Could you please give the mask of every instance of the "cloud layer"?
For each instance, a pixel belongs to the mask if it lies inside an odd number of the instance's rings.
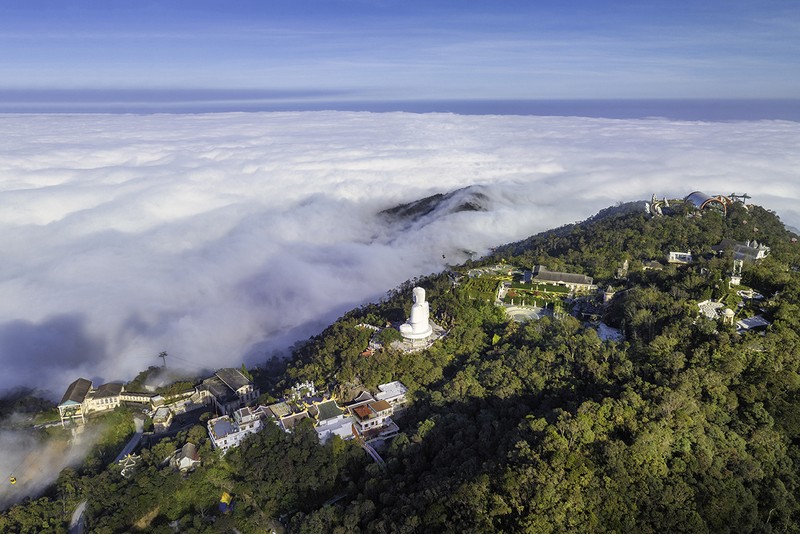
[[[714,123],[637,120],[392,113],[300,112],[188,115],[0,115],[0,314],[0,390],[23,384],[49,389],[56,398],[78,375],[99,380],[125,380],[149,365],[160,364],[155,355],[164,350],[175,357],[168,364],[194,370],[263,361],[267,354],[315,333],[351,306],[377,298],[402,281],[466,258],[466,251],[486,252],[487,248],[586,217],[613,203],[658,195],[683,196],[695,188],[711,194],[749,193],[754,201],[778,212],[785,222],[799,227],[800,123],[781,121]],[[487,197],[488,211],[454,213],[412,225],[388,224],[375,214],[400,203],[476,184]]]
[[[89,429],[82,432],[69,440],[57,438],[41,438],[24,431],[0,430],[0,451],[4,452],[0,458],[0,501],[0,510],[3,510],[29,496],[37,496],[49,485],[55,482],[60,472],[66,467],[79,465],[93,445],[97,442],[99,435],[97,429]],[[17,480],[13,486],[9,480],[12,475]]]

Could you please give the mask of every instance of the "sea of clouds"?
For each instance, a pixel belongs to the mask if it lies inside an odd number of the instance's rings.
[[[57,401],[68,384],[80,376],[99,382],[130,379],[141,369],[162,363],[157,354],[168,351],[168,365],[193,370],[261,363],[271,354],[315,333],[349,308],[380,297],[407,278],[432,272],[493,247],[558,225],[584,219],[610,204],[658,196],[682,197],[696,189],[710,194],[749,193],[753,201],[776,211],[786,223],[800,227],[800,122],[688,122],[556,117],[336,112],[288,112],[174,115],[0,115],[0,362],[0,392],[19,385],[41,387]],[[454,213],[409,225],[388,223],[376,213],[404,202],[476,184],[488,198],[487,211]]]

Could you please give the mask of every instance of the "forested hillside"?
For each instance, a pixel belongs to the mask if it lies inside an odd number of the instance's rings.
[[[627,333],[624,343],[602,342],[594,331],[574,318],[511,323],[491,304],[462,300],[445,275],[418,281],[428,290],[435,313],[451,327],[451,336],[425,353],[413,355],[384,354],[368,359],[324,347],[347,325],[375,314],[394,319],[395,300],[352,314],[312,343],[306,356],[289,371],[293,376],[322,377],[338,373],[341,380],[362,379],[369,386],[394,375],[415,390],[415,403],[402,424],[408,431],[394,442],[388,474],[368,473],[353,503],[313,511],[299,525],[326,525],[321,531],[353,520],[366,505],[373,512],[358,524],[368,531],[606,531],[643,532],[796,531],[800,526],[798,462],[800,458],[800,353],[798,345],[800,291],[800,251],[774,214],[758,207],[735,206],[727,218],[715,213],[648,218],[638,211],[621,209],[502,248],[481,264],[546,265],[550,268],[593,275],[596,281],[616,286],[617,293],[605,312],[605,320]],[[773,249],[762,262],[745,264],[743,283],[771,297],[762,305],[772,324],[765,333],[737,334],[732,326],[698,317],[697,301],[726,296],[731,254],[715,255],[710,247],[725,239],[759,240]],[[691,250],[697,261],[691,265],[644,271],[643,265],[672,251]],[[630,260],[627,280],[613,278],[623,260]],[[403,287],[396,298],[409,294]]]
[[[50,517],[81,496],[89,497],[88,523],[97,532],[172,531],[167,523],[177,520],[181,532],[260,531],[279,522],[290,532],[783,532],[800,530],[800,249],[774,214],[760,207],[735,205],[726,216],[711,212],[700,215],[676,207],[674,216],[647,218],[640,210],[612,209],[589,220],[497,249],[493,256],[450,272],[409,281],[379,302],[356,309],[295,350],[291,361],[256,373],[276,396],[299,380],[311,380],[345,398],[351,391],[398,379],[408,387],[411,404],[398,423],[402,431],[382,454],[388,465],[382,471],[356,444],[335,438],[322,447],[309,425],[300,425],[292,435],[271,427],[220,459],[203,444],[204,465],[185,479],[160,464],[162,456],[190,438],[186,433],[143,453],[145,464],[136,477],[124,480],[117,471],[93,464],[62,476],[57,488],[41,500],[12,508],[0,518],[0,530],[31,531],[36,517]],[[608,305],[595,304],[596,316],[625,334],[625,342],[602,341],[586,316],[515,323],[491,302],[472,299],[461,288],[468,268],[501,263],[529,269],[534,265],[593,276],[596,284],[616,291]],[[411,305],[410,290],[415,284],[426,288],[434,320],[449,332],[428,350],[410,353],[384,349],[368,357],[361,355],[371,335],[357,325],[404,321]],[[742,307],[728,284],[733,255],[711,250],[722,239],[757,240],[772,248],[766,259],[744,264],[742,284],[764,295],[764,300]],[[764,331],[737,333],[734,326],[699,316],[697,302],[719,298],[745,316],[755,308],[772,324]],[[651,260],[665,260],[668,251],[690,251],[696,260],[690,265],[653,267]],[[237,503],[233,513],[220,518],[213,509],[222,489],[234,493]],[[628,259],[628,272],[617,272]],[[202,442],[200,429],[191,438]]]

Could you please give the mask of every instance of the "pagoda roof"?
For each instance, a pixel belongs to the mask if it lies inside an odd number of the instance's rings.
[[[334,400],[330,400],[325,402],[314,405],[318,413],[317,419],[321,421],[334,418],[340,416],[343,412],[337,405]]]

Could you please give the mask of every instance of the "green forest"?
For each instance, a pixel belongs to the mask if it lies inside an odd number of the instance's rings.
[[[771,210],[734,203],[726,215],[676,206],[672,216],[648,217],[634,206],[614,206],[589,219],[495,249],[492,255],[445,272],[408,281],[381,300],[350,311],[320,334],[295,347],[291,359],[250,370],[268,398],[277,398],[295,382],[309,380],[343,398],[350,391],[399,379],[409,389],[410,406],[396,421],[402,431],[381,454],[387,463],[382,470],[353,442],[334,438],[323,446],[307,419],[289,434],[272,425],[222,457],[210,448],[201,425],[142,450],[142,462],[132,478],[125,478],[108,462],[130,428],[94,451],[80,468],[65,470],[44,496],[12,507],[0,515],[1,532],[66,532],[70,511],[82,498],[88,501],[86,517],[90,532],[261,532],[336,533],[509,532],[798,532],[800,526],[800,245]],[[544,318],[524,323],[508,320],[503,309],[475,295],[488,290],[465,276],[470,269],[502,263],[528,269],[541,264],[552,270],[590,275],[600,287],[616,291],[609,304],[592,303],[603,322],[624,332],[625,341],[604,341],[583,317]],[[425,287],[434,321],[448,333],[427,350],[408,353],[385,348],[368,357],[362,355],[372,333],[356,325],[403,321],[409,314],[413,286]],[[725,239],[758,241],[772,248],[765,260],[744,263],[742,284],[766,297],[755,305],[740,308],[728,283],[734,257],[730,251],[716,252],[711,248]],[[758,312],[771,323],[765,330],[738,333],[733,325],[699,316],[697,302],[718,298],[737,310],[737,319]],[[188,440],[200,444],[203,466],[183,477],[162,460]],[[679,266],[665,264],[669,251],[691,251],[695,262]],[[223,490],[234,496],[234,511],[221,515],[216,505]],[[627,273],[617,272],[627,259]]]

